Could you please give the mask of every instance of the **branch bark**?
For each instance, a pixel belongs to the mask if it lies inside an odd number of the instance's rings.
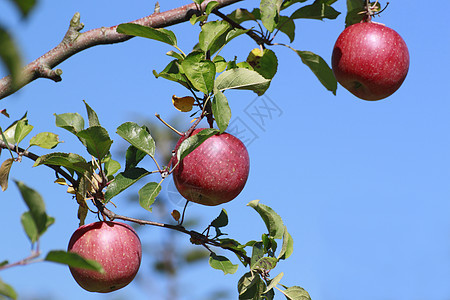
[[[69,28],[61,42],[54,48],[32,62],[25,66],[21,73],[18,84],[13,85],[10,75],[0,79],[0,99],[7,97],[26,85],[39,78],[47,78],[56,82],[61,81],[62,70],[54,68],[61,63],[70,57],[88,48],[99,45],[119,43],[125,42],[133,37],[115,32],[117,26],[97,28],[85,32],[81,32],[84,26],[80,21],[80,14],[76,13],[72,19]],[[137,20],[130,22],[146,26],[157,28],[161,28],[188,21],[192,15],[200,13],[197,4],[193,3],[160,13],[155,13]],[[218,4],[217,8],[224,7],[244,0],[216,0]],[[211,0],[207,0],[202,3],[202,9],[204,9]]]

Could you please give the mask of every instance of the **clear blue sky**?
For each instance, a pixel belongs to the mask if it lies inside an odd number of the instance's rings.
[[[244,191],[233,202],[223,205],[230,217],[229,235],[243,242],[260,237],[265,225],[246,203],[257,198],[272,207],[281,215],[294,239],[295,249],[293,256],[277,267],[276,272],[284,272],[283,284],[303,286],[315,300],[374,299],[381,300],[444,300],[450,297],[450,96],[448,89],[448,71],[450,67],[450,28],[445,17],[438,14],[450,10],[449,3],[391,1],[387,10],[376,20],[393,28],[403,37],[409,47],[411,62],[409,73],[402,87],[392,97],[376,102],[361,101],[340,87],[336,96],[325,90],[293,51],[285,48],[273,48],[279,58],[279,70],[264,99],[250,92],[238,91],[227,93],[233,113],[233,121],[245,123],[257,137],[248,147],[251,159],[250,177]],[[60,134],[65,143],[58,146],[60,152],[81,151],[72,137],[54,126],[54,113],[78,112],[84,115],[83,98],[95,109],[114,140],[113,151],[117,151],[126,144],[114,132],[125,121],[152,118],[156,111],[168,120],[177,113],[170,103],[173,93],[181,96],[186,93],[174,83],[153,77],[152,69],[161,71],[170,58],[163,55],[171,48],[150,40],[134,39],[122,44],[96,47],[78,54],[59,66],[63,71],[63,82],[57,83],[42,79],[29,85],[16,94],[0,101],[0,109],[6,108],[12,118],[19,118],[27,111],[35,132],[50,131]],[[22,48],[26,62],[32,61],[59,43],[73,14],[79,11],[86,30],[133,20],[152,13],[154,1],[56,1],[40,0],[36,10],[26,22],[20,22],[18,15],[6,1],[0,2],[0,22],[10,27]],[[113,295],[89,294],[78,287],[65,266],[41,263],[7,270],[0,273],[2,279],[16,288],[22,298],[40,295],[56,299],[118,299],[125,296],[137,299],[160,299],[165,292],[163,280],[152,273],[146,290],[132,285]],[[65,249],[71,234],[77,227],[76,204],[62,187],[52,184],[54,174],[45,167],[31,168],[32,162],[26,161],[14,166],[11,177],[23,181],[40,192],[46,201],[48,213],[56,218],[56,222],[41,240],[43,254],[52,249]],[[29,255],[29,244],[20,224],[20,216],[26,209],[15,186],[11,184],[9,189],[0,195],[1,236],[0,259],[17,260]],[[345,1],[339,0],[334,6],[344,14],[331,21],[297,21],[297,38],[292,46],[297,49],[314,51],[329,62],[335,40],[344,27]],[[236,300],[236,281],[246,270],[241,266],[236,274],[225,276],[205,263],[182,271],[179,282],[186,299],[198,299],[217,286],[229,289]],[[262,100],[276,104],[278,111],[260,127],[245,113]],[[242,61],[254,46],[249,39],[240,36],[222,54],[230,59],[235,55]],[[183,49],[190,49],[198,32],[185,24],[172,27]],[[201,217],[205,227],[220,211],[220,207],[203,207],[192,204],[187,212]],[[162,229],[145,227],[140,238],[150,247],[164,237]],[[117,212],[131,214],[139,210],[138,206],[117,198]],[[167,10],[190,1],[161,1],[161,10]],[[256,6],[257,0],[240,2],[222,11],[228,12],[235,8]],[[189,247],[189,240],[181,236],[176,240],[180,247]],[[141,271],[147,275],[150,258],[144,258]],[[0,117],[0,126],[7,127],[9,120]],[[284,36],[279,41],[288,42]]]

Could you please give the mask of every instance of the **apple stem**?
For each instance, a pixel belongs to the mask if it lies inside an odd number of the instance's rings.
[[[183,209],[182,214],[181,220],[178,225],[182,226],[182,223],[183,225],[186,210],[189,203],[189,200],[186,200],[186,203]]]

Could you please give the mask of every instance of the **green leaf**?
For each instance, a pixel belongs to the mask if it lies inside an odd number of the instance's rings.
[[[15,130],[14,139],[17,145],[19,143],[32,131],[33,127],[33,126],[28,124],[28,120],[19,120],[17,124]]]
[[[311,298],[308,292],[302,288],[298,286],[292,286],[285,290],[281,290],[281,292],[285,295],[288,300],[311,300]]]
[[[103,160],[104,164],[104,169],[106,176],[109,179],[107,180],[112,180],[113,178],[112,176],[117,172],[119,171],[121,167],[120,163],[114,160],[109,156]]]
[[[188,138],[183,141],[180,145],[177,152],[177,158],[178,162],[180,161],[199,146],[208,138],[220,132],[216,129],[212,128],[207,128]]]
[[[214,219],[211,223],[211,226],[214,227],[218,228],[227,226],[228,224],[228,217],[227,213],[225,209],[222,209],[218,217]]]
[[[254,267],[259,260],[264,257],[265,252],[264,251],[264,246],[262,242],[256,242],[252,247],[252,253],[250,265],[251,269],[254,269]]]
[[[287,230],[287,229],[286,225],[284,228],[283,239],[282,247],[278,256],[278,259],[282,259],[284,260],[288,258],[293,252],[293,239],[292,237]]]
[[[231,30],[231,25],[227,22],[222,20],[220,21],[211,21],[204,24],[201,31],[199,35],[199,45],[200,49],[204,51],[205,53],[210,50],[214,49],[216,51],[211,51],[210,54],[212,54],[218,50],[223,44],[220,40],[222,36],[230,30]]]
[[[117,27],[117,32],[119,33],[147,38],[159,41],[173,46],[177,46],[177,40],[175,34],[171,31],[167,29],[161,28],[154,28],[131,23],[121,24]]]
[[[262,236],[262,240],[264,245],[265,251],[269,253],[269,256],[273,256],[277,248],[277,243],[273,237],[265,233]]]
[[[10,143],[11,144],[15,144],[16,142],[14,138],[15,133],[18,122],[22,120],[27,120],[27,113],[25,113],[23,117],[18,120],[14,121],[7,129],[2,132],[2,139],[6,138],[6,142]]]
[[[146,126],[139,126],[138,124],[131,122],[127,122],[117,127],[117,134],[123,138],[136,148],[144,152],[154,158],[155,152],[155,143]]]
[[[195,51],[189,54],[181,63],[182,68],[186,76],[194,87],[205,94],[209,94],[213,90],[214,84],[214,79],[216,72],[214,63],[212,61],[204,59],[204,53]]]
[[[54,148],[60,143],[58,135],[55,134],[50,132],[43,132],[39,133],[30,139],[30,146],[38,146],[45,149],[52,149]]]
[[[214,97],[211,104],[212,106],[212,111],[216,122],[218,127],[219,127],[220,133],[223,133],[227,128],[231,118],[231,109],[230,109],[226,96],[220,91],[218,90],[214,92]]]
[[[332,70],[328,65],[323,58],[316,54],[312,52],[308,51],[303,51],[295,50],[300,57],[303,63],[309,67],[326,89],[330,91],[335,95],[336,95],[337,86],[337,82]]]
[[[247,61],[243,61],[238,63],[235,65],[239,68],[244,68],[249,70],[253,70],[253,68]]]
[[[107,189],[105,193],[105,202],[107,202],[120,193],[135,183],[140,179],[151,173],[142,168],[131,168],[125,171],[118,174],[113,181],[109,184]]]
[[[363,1],[357,0],[347,0],[347,12],[345,22],[345,27],[358,23],[362,21],[364,16],[363,14],[360,14],[360,12],[364,11],[364,7],[365,5]]]
[[[176,58],[176,59],[181,61],[182,59],[183,61],[184,57],[182,54],[172,50],[171,50],[167,52],[166,55]]]
[[[147,155],[144,151],[138,149],[132,145],[130,145],[127,150],[126,153],[126,163],[125,170],[131,169],[136,167],[139,162]]]
[[[297,19],[301,18],[314,19],[322,20],[325,18],[332,19],[336,19],[340,12],[337,11],[327,3],[326,4],[327,0],[316,0],[313,4],[304,6],[295,11],[290,17],[292,19]]]
[[[27,17],[32,9],[34,8],[37,2],[36,0],[13,0],[12,2],[16,5],[17,9],[19,9],[22,14],[23,17]]]
[[[33,166],[35,167],[44,164],[61,166],[81,174],[85,172],[91,172],[92,168],[91,164],[87,163],[85,159],[78,154],[70,153],[61,153],[57,152],[41,156],[36,160]]]
[[[216,1],[212,1],[208,3],[205,9],[205,14],[208,15],[212,13],[212,11],[220,4]]]
[[[270,84],[270,80],[265,78],[255,71],[241,68],[238,68],[225,71],[218,76],[215,82],[215,89],[222,91],[229,89],[238,89],[251,90],[260,96],[267,90]]]
[[[222,72],[226,69],[227,65],[227,63],[225,59],[222,56],[216,55],[213,60],[214,63],[216,68],[216,73],[218,73]]]
[[[233,39],[241,35],[245,34],[251,30],[249,29],[242,29],[236,28],[234,29],[229,31],[226,36],[225,41],[225,43],[228,43]]]
[[[17,294],[11,285],[7,284],[0,279],[0,295],[3,296],[7,297],[11,299],[16,300],[17,298]]]
[[[0,26],[0,58],[3,62],[7,70],[11,75],[12,79],[12,86],[14,90],[18,89],[21,84],[20,74],[22,66],[22,59],[18,48],[13,38],[4,28]]]
[[[238,24],[240,24],[246,21],[255,21],[261,18],[260,17],[259,9],[255,9],[255,11],[259,12],[256,14],[259,16],[256,16],[252,13],[254,12],[249,12],[247,9],[239,8],[226,16]]]
[[[83,100],[84,103],[86,108],[90,127],[95,126],[100,126],[100,123],[97,115],[95,111],[88,105],[86,101]]]
[[[108,132],[103,127],[99,126],[92,126],[79,132],[75,135],[80,138],[84,140],[88,153],[100,160],[104,158],[109,152],[113,142],[110,138]]]
[[[11,168],[14,161],[14,159],[13,158],[9,158],[5,160],[0,167],[0,186],[2,189],[2,191],[5,191],[8,187],[8,181]]]
[[[84,129],[85,123],[83,118],[80,114],[76,113],[65,113],[61,114],[55,114],[56,121],[55,119],[56,126],[67,130],[72,133],[76,135],[77,133],[78,132]]]
[[[270,281],[270,282],[265,291],[264,291],[265,293],[274,288],[280,281],[284,275],[284,273],[282,272],[279,274],[271,280]]]
[[[247,58],[247,62],[252,66],[253,70],[257,72],[267,79],[272,79],[275,75],[277,71],[278,64],[278,60],[274,52],[269,49],[264,49],[263,53],[259,48],[254,48],[249,54]]]
[[[284,226],[283,222],[281,218],[273,209],[268,206],[259,203],[259,200],[254,200],[246,204],[256,210],[260,215],[264,222],[269,232],[269,235],[277,239],[282,239],[284,232]]]
[[[252,266],[252,269],[273,270],[276,266],[278,261],[276,258],[272,257],[262,257]]]
[[[306,0],[284,0],[282,6],[281,5],[281,10],[285,9],[290,6],[296,3],[302,3],[308,1]]]
[[[216,255],[215,253],[211,253],[210,255],[209,262],[210,266],[215,269],[222,270],[226,276],[226,274],[233,274],[237,271],[238,267],[238,265],[237,264],[233,264],[229,259],[223,256]]]
[[[238,283],[239,299],[246,300],[271,300],[274,298],[274,294],[272,290],[265,294],[266,286],[264,282],[260,277],[257,272],[253,272],[253,274],[250,272],[245,274],[241,278]]]
[[[287,35],[290,40],[291,44],[294,41],[295,37],[295,22],[291,18],[284,16],[280,16],[280,18],[277,27],[280,31]]]
[[[156,78],[161,77],[178,83],[182,85],[187,88],[191,87],[190,86],[181,69],[178,59],[174,59],[176,60],[171,61],[165,68],[164,70],[159,73],[158,73],[154,70],[153,69],[153,73]]]
[[[23,213],[21,217],[21,222],[25,232],[29,239],[30,239],[31,243],[35,243],[38,240],[39,236],[38,230],[31,214],[28,210],[27,212]]]
[[[142,207],[147,210],[151,212],[152,210],[151,206],[154,202],[161,190],[161,184],[156,182],[151,182],[149,183],[148,183],[143,187],[139,190],[139,202],[141,206]]]
[[[249,292],[254,285],[258,286],[261,279],[258,274],[257,272],[247,272],[239,279],[238,284],[239,299],[245,299],[240,297],[242,296],[241,295],[249,294]],[[251,299],[253,298],[244,298],[246,299]],[[258,295],[259,297],[259,292]]]
[[[193,14],[190,19],[191,20],[189,20],[192,25],[194,25],[198,22],[205,22],[203,21],[207,20],[208,16],[206,15],[199,15]]]
[[[273,31],[276,27],[278,20],[279,14],[283,0],[261,0],[260,2],[260,6],[261,20],[264,26],[269,32],[273,32]]]
[[[217,239],[220,243],[221,244],[221,248],[226,249],[234,249],[233,253],[235,253],[237,257],[242,263],[244,266],[248,266],[248,262],[241,256],[245,256],[248,254],[247,253],[244,248],[249,245],[242,245],[237,241],[233,239],[227,238],[223,238],[225,239]]]
[[[40,194],[33,189],[32,189],[27,186],[22,182],[16,181],[16,183],[22,196],[29,210],[31,217],[34,222],[36,226],[37,232],[40,235],[45,232],[48,226],[48,217],[45,208],[45,204]]]
[[[84,269],[96,271],[101,273],[105,273],[104,272],[103,268],[99,262],[92,260],[83,258],[83,257],[77,254],[72,252],[68,252],[61,250],[54,250],[49,252],[45,258],[45,261],[53,262],[67,265],[71,267]]]

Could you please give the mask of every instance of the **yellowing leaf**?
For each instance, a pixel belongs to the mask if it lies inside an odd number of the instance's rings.
[[[194,98],[190,96],[180,97],[173,95],[172,98],[173,105],[174,105],[176,109],[183,112],[187,112],[191,111],[193,106],[195,102],[195,100]]]
[[[71,194],[76,195],[76,193],[75,189],[71,186],[69,186],[67,190],[67,193]]]
[[[54,183],[56,183],[62,185],[68,185],[65,180],[64,178],[59,178],[55,180]]]

